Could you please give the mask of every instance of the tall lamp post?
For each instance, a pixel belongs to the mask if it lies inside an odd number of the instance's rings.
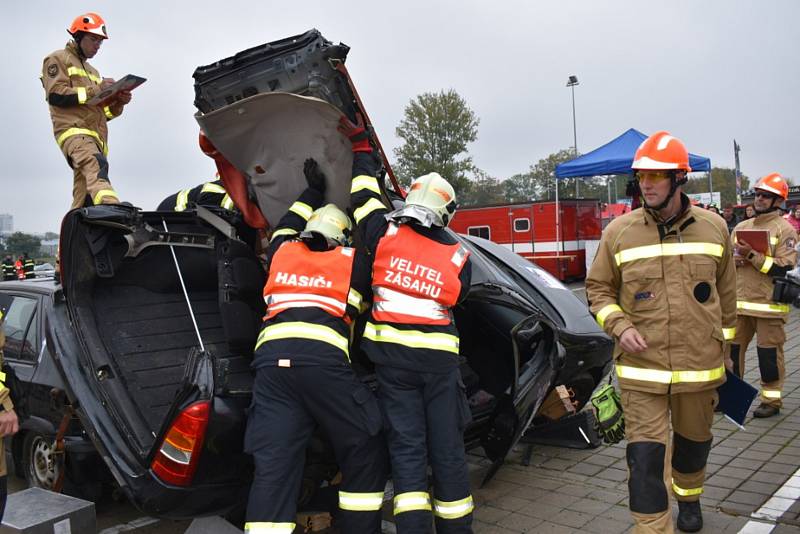
[[[579,85],[579,81],[575,75],[570,75],[567,82],[566,87],[570,87],[572,92],[572,100],[573,120],[574,150],[574,155],[577,159],[578,154],[577,149],[576,121],[574,87]],[[575,194],[576,200],[579,196],[579,185],[580,181],[579,178],[576,178],[576,189]]]

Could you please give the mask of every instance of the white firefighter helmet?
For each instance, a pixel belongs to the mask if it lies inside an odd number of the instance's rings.
[[[307,222],[304,230],[301,234],[301,237],[310,237],[310,235],[315,233],[323,236],[327,239],[341,245],[349,245],[352,231],[352,225],[349,217],[334,204],[327,204],[313,212]]]
[[[432,225],[446,227],[452,219],[456,209],[456,196],[453,187],[442,177],[437,173],[433,172],[422,176],[414,180],[411,185],[403,207],[389,215],[394,219],[412,218],[426,226]]]

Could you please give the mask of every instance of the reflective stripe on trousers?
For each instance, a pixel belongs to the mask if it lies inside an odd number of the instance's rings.
[[[393,502],[393,512],[395,515],[407,512],[418,510],[431,511],[432,507],[430,495],[428,492],[420,491],[418,492],[409,492],[401,493],[395,496]]]
[[[467,515],[473,512],[474,508],[474,504],[472,496],[470,494],[468,497],[455,501],[446,502],[434,499],[433,507],[435,516],[445,519],[456,519]]]
[[[373,511],[380,510],[383,504],[384,492],[374,492],[364,493],[340,491],[339,492],[339,508],[343,510],[356,511]]]

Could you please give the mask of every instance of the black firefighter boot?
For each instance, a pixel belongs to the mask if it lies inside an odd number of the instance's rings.
[[[696,532],[702,529],[703,525],[702,513],[699,501],[689,502],[684,502],[678,501],[679,512],[677,520],[677,526],[680,531],[685,532]]]
[[[757,418],[766,418],[771,417],[780,413],[779,408],[765,403],[761,403],[759,407],[754,410],[753,416]]]

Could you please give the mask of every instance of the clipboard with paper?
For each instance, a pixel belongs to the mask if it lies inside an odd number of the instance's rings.
[[[88,105],[99,105],[108,101],[122,91],[130,91],[134,89],[145,82],[146,78],[130,74],[129,74],[108,87],[104,89],[87,102]]]
[[[752,403],[758,394],[758,390],[738,376],[726,370],[726,382],[717,389],[719,397],[719,408],[725,416],[727,418],[741,429],[744,429],[744,424],[746,416]]]
[[[735,232],[735,239],[737,243],[746,242],[754,250],[763,254],[769,254],[769,242],[770,240],[769,231],[765,229],[737,229]]]

